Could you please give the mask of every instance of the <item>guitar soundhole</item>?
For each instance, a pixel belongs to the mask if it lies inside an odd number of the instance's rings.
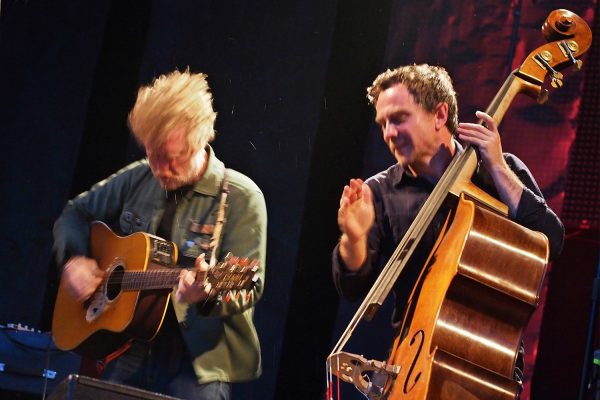
[[[112,271],[108,280],[106,288],[106,296],[109,301],[113,300],[120,294],[122,287],[123,278],[125,269],[123,265],[116,265]]]

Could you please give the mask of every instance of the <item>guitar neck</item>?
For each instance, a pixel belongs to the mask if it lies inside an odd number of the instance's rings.
[[[111,276],[109,279],[109,284],[112,283],[111,280],[119,280],[121,284],[121,290],[126,291],[154,290],[163,289],[170,289],[177,285],[181,271],[181,269],[163,268],[157,268],[144,271],[128,271],[122,272],[121,276],[115,277]]]
[[[157,267],[144,271],[115,271],[108,277],[107,286],[116,287],[121,291],[135,291],[150,290],[171,289],[178,284],[179,279],[181,272],[185,269],[162,267]],[[258,269],[258,265],[254,264],[250,266],[234,266],[222,263],[220,263],[208,271],[197,271],[196,281],[205,281],[212,285],[212,290],[219,291],[249,289],[253,287],[255,280],[255,275]]]

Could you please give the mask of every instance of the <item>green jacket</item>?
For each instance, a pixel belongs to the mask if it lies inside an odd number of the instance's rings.
[[[250,380],[259,376],[261,372],[260,347],[256,331],[252,320],[254,306],[261,296],[264,288],[267,215],[263,194],[253,181],[239,172],[228,169],[229,192],[224,224],[218,256],[219,261],[228,251],[240,257],[259,260],[258,281],[251,296],[241,295],[226,302],[218,299],[207,304],[180,304],[171,296],[173,304],[187,348],[194,361],[194,368],[200,383],[215,381],[237,382]],[[88,255],[89,223],[94,220],[104,221],[116,234],[127,235],[140,231],[155,234],[165,209],[165,193],[151,173],[148,161],[146,159],[132,163],[69,202],[54,226],[54,250],[59,266],[72,255]],[[171,240],[177,244],[180,254],[194,258],[204,251],[211,234],[197,233],[198,229],[190,229],[193,224],[215,224],[225,166],[208,146],[209,159],[207,169],[199,182],[178,203],[174,218]]]

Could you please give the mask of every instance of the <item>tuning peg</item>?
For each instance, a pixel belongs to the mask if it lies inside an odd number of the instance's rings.
[[[578,51],[579,47],[575,41],[571,41],[567,44],[564,40],[560,42],[560,46],[564,54],[569,58],[573,65],[573,69],[576,71],[580,71],[582,67],[583,63],[581,60],[577,60],[573,55],[573,51]]]
[[[231,298],[230,292],[228,292],[225,297],[224,300],[224,302],[228,302],[232,299]]]
[[[559,72],[553,69],[551,65],[546,61],[551,59],[551,53],[547,52],[544,52],[535,54],[535,59],[547,70],[551,77],[551,85],[555,88],[559,88],[563,86],[563,75]]]
[[[551,86],[554,88],[560,88],[562,87],[564,83],[563,81],[563,77],[561,73],[557,72],[555,76],[554,74],[551,79]]]

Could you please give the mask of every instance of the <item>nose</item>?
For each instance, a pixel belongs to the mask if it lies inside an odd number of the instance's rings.
[[[160,159],[161,158],[153,160],[153,165],[155,170],[158,174],[159,175],[163,176],[167,176],[171,174],[173,170],[171,163],[168,160]]]
[[[156,160],[155,163],[157,171],[158,172],[162,174],[168,172],[169,168],[169,163],[164,161],[165,160]]]
[[[383,128],[384,140],[388,141],[387,140],[395,138],[397,135],[397,130],[393,124],[386,120]]]

